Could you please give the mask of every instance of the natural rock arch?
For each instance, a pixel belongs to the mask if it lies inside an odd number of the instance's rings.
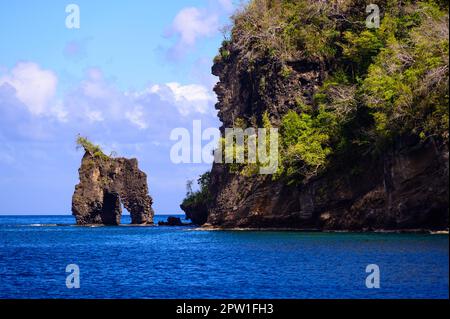
[[[152,199],[148,194],[147,175],[138,168],[138,162],[136,159],[114,158],[109,157],[102,154],[94,154],[89,150],[85,148],[86,152],[83,158],[79,171],[80,183],[76,186],[72,201],[72,212],[76,219],[78,225],[102,224],[103,225],[120,225],[122,213],[122,208],[121,204],[130,212],[132,224],[153,224],[153,220],[154,212],[152,208]]]

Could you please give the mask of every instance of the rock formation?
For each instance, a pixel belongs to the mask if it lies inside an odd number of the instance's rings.
[[[208,218],[208,208],[206,204],[204,203],[197,203],[199,204],[188,205],[184,204],[180,205],[180,208],[185,212],[186,218],[187,219],[191,220],[194,225],[196,225],[200,226],[206,223]]]
[[[448,229],[449,166],[448,144],[431,139],[424,142],[414,136],[399,137],[390,149],[377,158],[360,156],[358,170],[345,167],[314,178],[298,186],[288,186],[284,183],[273,181],[272,176],[257,176],[249,177],[231,173],[223,164],[214,164],[211,174],[210,194],[213,199],[208,205],[208,210],[183,207],[188,214],[204,221],[206,214],[208,224],[217,227],[270,228],[297,228],[347,230],[404,229]],[[285,111],[296,106],[290,104],[298,90],[299,82],[306,100],[323,77],[320,67],[313,64],[292,63],[293,73],[288,81],[278,76],[281,67],[276,60],[261,62],[261,68],[248,73],[251,68],[246,64],[245,53],[235,48],[228,63],[215,63],[212,73],[221,79],[215,89],[219,99],[217,106],[223,129],[232,126],[236,118],[249,118],[255,115],[261,117],[264,111],[268,110],[276,126]],[[265,93],[260,92],[257,84],[264,75],[268,84]]]
[[[449,203],[449,158],[448,141],[433,137],[422,139],[413,134],[399,134],[389,146],[377,155],[359,154],[355,161],[334,167],[297,185],[288,185],[269,176],[260,175],[248,176],[231,172],[225,164],[213,164],[209,189],[210,201],[182,207],[188,217],[199,223],[222,228],[290,228],[344,230],[419,229],[448,229]],[[327,64],[322,61],[302,57],[283,60],[275,54],[254,53],[250,47],[255,44],[249,40],[245,45],[241,37],[235,37],[223,45],[212,69],[212,73],[220,78],[215,90],[218,97],[218,115],[222,123],[221,131],[233,127],[237,119],[244,119],[248,124],[256,120],[260,126],[264,112],[269,114],[272,125],[279,128],[283,116],[290,110],[298,110],[297,100],[311,107],[315,104],[314,97],[326,79],[333,60]]]
[[[230,173],[221,165],[215,164],[212,171],[212,181],[210,189],[214,199],[209,206],[207,223],[215,227],[228,228],[238,227],[245,228],[283,228],[341,230],[371,230],[426,229],[434,230],[448,229],[448,149],[444,146],[438,146],[432,142],[422,143],[412,140],[406,141],[398,141],[395,147],[378,160],[367,159],[361,166],[359,172],[338,171],[316,178],[301,186],[287,186],[280,182],[274,182],[270,177],[258,176],[250,178]]]
[[[72,213],[75,217],[78,225],[119,225],[121,221],[122,211],[122,205],[130,212],[131,216],[132,224],[141,225],[153,225],[153,220],[154,212],[152,208],[152,199],[148,194],[147,177],[145,173],[139,170],[137,159],[116,158],[112,158],[105,155],[99,150],[95,151],[89,144],[84,144],[85,153],[79,171],[80,183],[76,186],[72,201]]]
[[[189,223],[183,223],[181,219],[182,218],[170,216],[172,217],[168,217],[167,221],[166,222],[162,221],[159,221],[158,224],[160,226],[169,226],[173,227],[186,226],[190,226],[193,224]]]

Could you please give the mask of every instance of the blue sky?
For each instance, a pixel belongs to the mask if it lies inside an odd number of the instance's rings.
[[[211,63],[223,38],[219,28],[227,24],[234,8],[232,0],[130,1],[0,1],[0,203],[0,214],[70,214],[72,192],[78,180],[78,169],[82,155],[75,147],[76,134],[81,134],[100,144],[107,152],[114,151],[121,156],[138,158],[142,169],[148,174],[149,186],[156,212],[160,214],[180,213],[179,205],[185,194],[186,180],[195,178],[211,166],[206,164],[172,164],[169,154],[173,143],[169,138],[171,130],[178,127],[192,128],[192,120],[202,120],[203,127],[219,127],[214,106],[216,99],[212,89],[217,79],[210,74]],[[80,7],[80,29],[68,29],[65,24],[67,14],[64,9],[72,2]]]

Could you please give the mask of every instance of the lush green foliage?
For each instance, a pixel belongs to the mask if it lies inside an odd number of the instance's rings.
[[[219,53],[214,59],[214,63],[217,63],[223,60],[227,60],[229,58],[230,54],[230,52],[227,47],[230,43],[228,42],[230,41],[224,40],[220,49],[219,48]]]
[[[334,42],[339,34],[336,28],[336,21],[329,18],[329,12],[332,7],[320,1],[288,1],[266,0],[253,0],[240,11],[236,13],[233,19],[234,25],[232,33],[232,39],[240,42],[249,48],[286,58],[299,57],[313,58],[332,57],[336,52],[336,46]]]
[[[391,31],[383,48],[368,69],[368,73],[362,82],[361,89],[365,104],[370,108],[375,120],[377,134],[381,137],[391,138],[401,133],[417,134],[424,138],[432,135],[448,138],[448,53],[449,42],[448,37],[448,14],[429,4],[420,3],[415,14],[415,22],[404,37],[398,37]],[[397,27],[404,27],[404,19],[384,18],[388,21],[393,20]]]
[[[110,158],[110,157],[105,154],[104,153],[99,145],[96,145],[89,141],[86,137],[82,137],[81,135],[78,135],[76,141],[77,147],[81,147],[87,152],[94,157],[106,160]]]
[[[328,116],[323,109],[319,109],[316,116],[312,116],[306,113],[299,114],[292,110],[287,113],[283,118],[281,126],[281,136],[282,143],[281,158],[282,160],[279,167],[278,176],[285,175],[291,183],[304,177],[316,175],[318,171],[326,165],[328,156],[331,152],[329,145],[330,137],[325,129],[326,124],[322,122],[329,122]]]
[[[195,206],[199,204],[204,204],[208,202],[210,198],[209,191],[209,187],[211,175],[208,171],[199,177],[198,181],[199,190],[195,191],[193,189],[193,181],[188,181],[186,186],[187,190],[186,197],[181,205],[188,206]]]
[[[291,184],[299,184],[329,169],[343,166],[351,174],[358,173],[362,156],[377,155],[400,136],[417,136],[423,139],[437,139],[448,142],[449,116],[448,59],[449,49],[448,0],[375,0],[381,10],[381,26],[375,29],[368,29],[365,24],[367,16],[365,9],[370,2],[363,0],[320,1],[314,0],[252,0],[234,15],[231,33],[222,44],[215,62],[237,63],[230,57],[238,52],[251,62],[247,72],[253,72],[256,61],[263,64],[270,60],[282,63],[277,75],[282,81],[291,82],[296,72],[304,72],[293,67],[298,61],[302,66],[310,64],[321,73],[322,81],[314,90],[312,102],[307,103],[300,97],[293,101],[297,105],[276,121],[280,129],[278,171],[272,178]],[[248,163],[248,136],[244,136],[244,146],[234,146],[233,160],[239,151],[243,152],[246,162],[242,163],[227,164],[230,172],[247,176],[256,175],[263,164],[257,158],[256,163]],[[199,191],[192,191],[193,181],[189,181],[184,205],[199,205],[209,202],[210,173],[206,173],[198,179]],[[269,115],[266,111],[260,119],[256,113],[251,119],[234,118],[234,127],[244,129],[262,127],[269,129],[273,127]],[[259,76],[258,93],[263,94],[269,85],[270,73]],[[219,146],[224,149],[226,139],[222,138]],[[303,88],[299,85],[299,93]]]
[[[309,61],[326,70],[324,82],[315,90],[314,101],[306,105],[299,99],[297,109],[288,111],[281,122],[280,165],[276,178],[287,178],[288,183],[297,183],[341,162],[350,163],[355,154],[376,154],[381,151],[399,136],[408,135],[419,136],[423,139],[436,138],[446,141],[448,137],[449,113],[448,71],[449,49],[448,1],[381,0],[376,1],[381,11],[381,28],[369,29],[365,26],[366,15],[365,10],[366,2],[361,0],[343,0],[332,3],[308,0],[253,0],[233,17],[234,26],[231,32],[231,43],[246,49],[248,58],[279,58],[284,65],[279,76],[288,82],[293,70],[288,66],[290,61]],[[260,83],[260,88],[265,88],[266,79]],[[255,172],[247,167],[244,172]],[[225,48],[230,49],[230,41]]]

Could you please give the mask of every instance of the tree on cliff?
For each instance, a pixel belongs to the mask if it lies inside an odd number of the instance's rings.
[[[197,181],[199,187],[199,191],[193,191],[193,181],[191,180],[187,181],[186,185],[187,191],[186,197],[181,205],[187,206],[191,205],[195,205],[199,203],[207,202],[209,198],[209,187],[211,175],[210,172],[206,172],[199,177]]]
[[[251,0],[232,17],[233,27],[225,39],[214,62],[212,73],[220,78],[215,88],[218,98],[217,108],[223,131],[231,127],[259,128],[271,126],[279,129],[279,170],[272,176],[257,175],[259,170],[252,163],[236,164],[213,164],[209,198],[202,202],[201,196],[188,198],[196,205],[182,208],[190,216],[200,216],[212,226],[231,227],[284,227],[342,229],[448,228],[448,128],[449,120],[448,95],[448,1],[434,0],[376,0],[380,10],[380,26],[366,25],[366,5],[371,2],[360,0]]]
[[[77,149],[82,148],[88,153],[92,156],[95,157],[107,160],[108,159],[114,155],[115,154],[111,153],[111,156],[107,156],[103,151],[99,145],[94,144],[85,137],[78,135],[76,141]]]
[[[234,48],[244,52],[250,61],[276,61],[282,63],[279,78],[289,81],[293,73],[292,64],[301,62],[317,65],[323,70],[323,79],[318,87],[314,89],[312,101],[305,101],[302,97],[295,101],[297,107],[287,111],[280,122],[282,146],[280,160],[281,166],[275,177],[284,179],[289,183],[297,183],[321,173],[332,167],[355,162],[354,158],[364,154],[380,154],[400,136],[416,136],[423,140],[434,138],[447,141],[449,128],[449,91],[448,87],[449,21],[447,1],[405,1],[383,0],[377,2],[382,14],[380,27],[371,29],[366,26],[365,2],[358,0],[326,1],[298,0],[252,0],[234,15],[230,39],[224,42],[214,63],[227,65]],[[262,94],[267,83],[261,79]],[[249,170],[244,167],[241,171],[246,174]]]

